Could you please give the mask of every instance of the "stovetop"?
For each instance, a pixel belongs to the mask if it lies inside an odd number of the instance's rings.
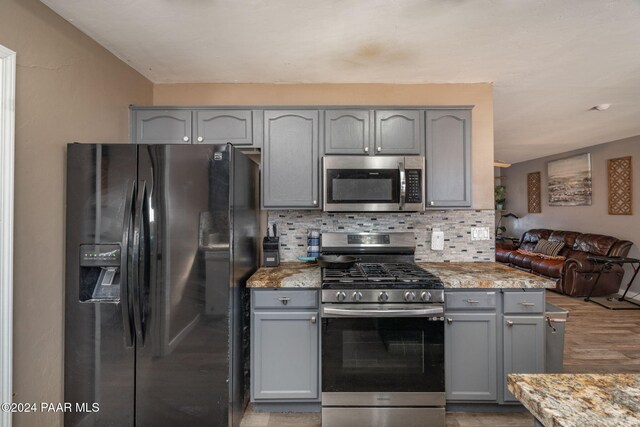
[[[351,269],[322,269],[322,289],[391,289],[395,288],[410,289],[443,289],[443,283],[438,277],[412,263],[399,262],[387,263],[375,263],[364,262],[355,264]]]

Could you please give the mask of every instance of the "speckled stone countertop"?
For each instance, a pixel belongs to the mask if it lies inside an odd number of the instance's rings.
[[[418,265],[439,277],[444,283],[445,288],[453,289],[474,288],[512,288],[516,289],[525,288],[555,288],[555,282],[544,278],[493,262],[479,262],[475,263],[465,262],[419,262]],[[280,288],[284,287],[321,288],[321,272],[317,264],[297,262],[281,263],[278,267],[262,267],[248,280],[247,287],[254,288]]]
[[[258,269],[247,281],[247,287],[252,288],[314,288],[319,289],[321,286],[321,270],[316,263],[290,262],[285,262],[276,267],[263,267]]]
[[[444,283],[444,288],[519,288],[555,288],[555,282],[551,280],[532,274],[495,262],[418,262],[417,265],[429,271],[440,278]]]
[[[640,374],[509,374],[508,379],[508,388],[537,419],[546,427],[573,427],[596,426],[600,427],[619,426],[640,426]]]

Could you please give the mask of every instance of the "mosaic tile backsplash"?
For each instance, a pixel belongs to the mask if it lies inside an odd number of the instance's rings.
[[[268,211],[269,229],[276,223],[280,237],[280,261],[297,261],[298,256],[305,256],[307,248],[307,233],[309,229],[318,229],[322,232],[388,232],[413,231],[416,235],[416,261],[444,262],[449,261],[459,261],[466,262],[495,260],[495,242],[493,238],[495,229],[495,210],[447,210],[445,211],[430,211],[415,213],[331,213],[312,211]],[[431,231],[435,228],[444,231],[445,243],[443,251],[431,251]],[[484,241],[471,241],[471,227],[489,227],[492,239]]]

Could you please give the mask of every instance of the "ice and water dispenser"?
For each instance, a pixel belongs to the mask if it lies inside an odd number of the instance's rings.
[[[120,244],[82,244],[80,247],[80,276],[79,299],[82,302],[118,302],[120,298],[120,279],[121,249]]]

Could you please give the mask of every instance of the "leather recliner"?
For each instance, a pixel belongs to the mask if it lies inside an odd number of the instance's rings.
[[[533,229],[524,233],[521,238],[519,248],[532,252],[540,238],[555,242],[564,241],[564,246],[558,254],[566,258],[563,260],[547,259],[537,256],[526,255],[518,252],[516,248],[501,244],[496,244],[496,261],[511,265],[516,268],[555,280],[557,285],[554,290],[560,293],[572,296],[587,296],[593,287],[600,271],[602,275],[592,296],[599,296],[617,293],[624,275],[624,269],[619,265],[615,265],[609,270],[603,270],[603,264],[594,263],[586,258],[592,255],[613,256],[626,257],[633,243],[629,241],[603,235],[543,229]]]

